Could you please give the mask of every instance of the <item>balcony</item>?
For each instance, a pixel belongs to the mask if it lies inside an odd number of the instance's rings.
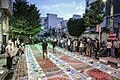
[[[11,0],[1,0],[0,5],[0,9],[2,9],[7,16],[12,16],[13,14],[13,10],[12,12],[13,8],[12,10],[13,6],[13,1]]]

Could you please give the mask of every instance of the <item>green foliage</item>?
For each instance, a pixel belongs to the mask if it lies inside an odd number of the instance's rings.
[[[50,36],[50,33],[46,33],[45,32],[44,37],[46,37]]]
[[[89,10],[86,10],[84,18],[85,25],[86,27],[90,27],[93,28],[97,26],[95,25],[102,23],[104,19],[104,13],[103,8],[104,10],[104,4],[102,0],[97,0],[97,1],[91,4],[90,3],[90,7]]]
[[[67,24],[68,30],[68,31],[70,34],[70,35],[78,37],[79,36],[85,31],[85,28],[83,19],[82,18],[80,19],[70,19]]]
[[[62,37],[64,37],[65,39],[66,36],[65,32],[64,34],[63,32]]]
[[[30,4],[25,0],[15,0],[15,2],[13,4],[13,10],[14,14],[12,18],[10,20],[10,30],[9,32],[11,36],[15,36],[20,37],[30,36],[33,37],[41,31],[40,18],[39,10],[37,10],[37,6],[36,8],[34,4]]]

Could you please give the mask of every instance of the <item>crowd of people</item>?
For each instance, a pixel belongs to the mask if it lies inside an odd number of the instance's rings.
[[[13,61],[15,58],[13,57],[18,56],[19,56],[23,54],[24,54],[24,44],[19,41],[20,40],[13,41],[13,39],[9,39],[6,45],[7,46],[3,45],[3,47],[1,49],[1,54],[5,54],[6,60],[6,64],[2,66],[5,67],[9,70],[13,69]],[[18,49],[17,50],[17,53],[15,53],[15,45]]]
[[[69,51],[73,52],[77,52],[81,55],[83,55],[95,58],[97,59],[101,56],[112,57],[116,57],[114,58],[120,59],[120,40],[118,39],[114,41],[107,40],[105,43],[105,41],[99,42],[99,40],[97,38],[93,39],[89,37],[85,38],[87,37],[82,37],[84,38],[78,38],[74,39],[70,38],[54,38],[52,39],[53,49],[53,53],[54,51],[55,46],[59,46],[59,47],[67,49]]]
[[[59,47],[67,49],[69,51],[73,52],[77,52],[81,55],[82,55],[95,58],[98,59],[100,59],[98,58],[102,56],[109,57],[113,57],[119,59],[120,59],[120,40],[118,39],[114,41],[107,40],[105,43],[105,41],[99,42],[100,41],[96,38],[93,39],[89,37],[78,38],[72,39],[74,38],[54,38],[56,37],[52,38],[53,49],[53,53],[55,53],[55,46],[59,46]],[[12,67],[13,54],[15,50],[14,49],[14,45],[18,47],[18,50],[16,55],[14,56],[19,56],[23,54],[24,54],[24,45],[21,41],[20,43],[19,40],[17,40],[13,42],[12,40],[8,40],[7,46],[6,47],[2,46],[4,47],[3,52],[5,52],[6,56],[6,65],[8,69],[11,69]],[[43,53],[43,59],[47,58],[47,48],[48,44],[46,40],[47,39],[43,39],[42,45]]]

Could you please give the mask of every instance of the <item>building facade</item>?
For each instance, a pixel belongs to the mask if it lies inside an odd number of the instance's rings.
[[[41,26],[44,26],[45,21],[46,17],[40,17],[40,19],[41,23],[40,21]]]
[[[102,27],[105,27],[110,30],[111,24],[111,19],[113,19],[113,21],[112,25],[113,31],[117,33],[117,37],[118,35],[120,39],[120,0],[106,0],[105,5],[104,12],[105,10],[105,15],[103,23],[101,23]],[[86,0],[86,9],[89,9],[91,3],[93,3],[98,0]],[[110,15],[112,12],[113,16]],[[114,7],[113,8],[113,9],[110,8]]]
[[[0,45],[3,44],[5,44],[8,39],[8,33],[7,33],[9,29],[9,17],[13,15],[13,9],[12,11],[13,7],[13,1],[11,0],[0,0]]]
[[[74,14],[72,18],[73,19],[80,19],[81,17],[81,15],[78,15]]]
[[[67,22],[62,19],[64,18],[61,18],[57,17],[57,14],[54,14],[48,13],[46,18],[44,22],[44,25],[45,29],[44,27],[45,31],[50,32],[51,37],[53,35],[54,35],[58,36],[60,32],[65,31],[62,29],[66,29],[66,23],[64,22]]]
[[[89,9],[90,8],[90,4],[94,3],[94,2],[98,0],[86,0],[86,9]]]
[[[119,24],[120,20],[120,0],[109,0],[105,3],[106,5],[106,9],[105,7],[106,13],[106,27],[110,28],[110,20],[112,17],[113,21],[113,26],[112,24],[113,28],[113,32],[114,31],[118,32],[120,30],[118,29],[120,26]],[[112,10],[113,16],[111,17],[110,15],[111,11],[111,7],[113,6],[113,12]]]

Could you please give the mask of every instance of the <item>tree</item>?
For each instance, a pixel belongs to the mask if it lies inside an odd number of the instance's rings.
[[[37,6],[36,8],[34,4],[30,4],[25,0],[15,0],[15,2],[13,4],[13,10],[14,14],[12,18],[10,20],[10,32],[9,30],[10,35],[16,37],[16,36],[20,38],[23,37],[31,37],[29,36],[33,37],[40,32],[41,28],[40,21],[40,14],[38,9],[37,11]]]
[[[68,31],[70,34],[70,35],[78,37],[79,36],[85,31],[85,28],[83,19],[82,18],[80,19],[70,19],[67,24],[68,30]]]
[[[97,0],[97,1],[91,4],[90,3],[90,7],[88,11],[87,9],[85,12],[84,20],[86,28],[87,27],[95,28],[97,24],[99,24],[103,22],[104,18],[104,13],[103,8],[104,10],[104,4],[102,0]]]

